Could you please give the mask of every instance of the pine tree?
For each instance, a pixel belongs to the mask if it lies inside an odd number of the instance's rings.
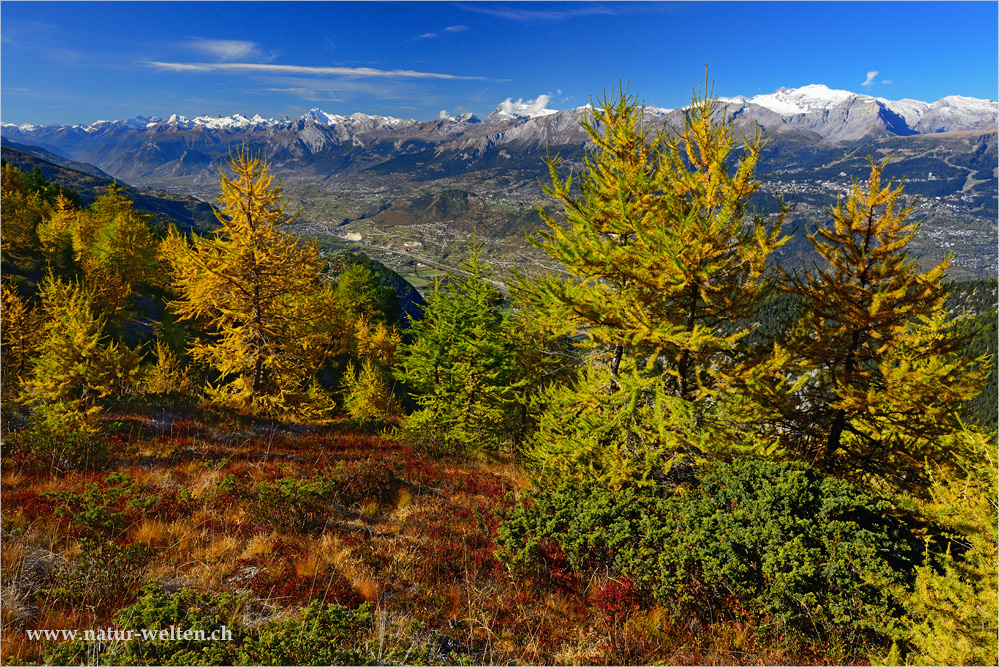
[[[221,176],[221,211],[216,214],[223,227],[210,238],[194,236],[189,243],[172,229],[162,250],[174,269],[173,286],[179,297],[171,305],[180,318],[203,321],[210,335],[210,341],[193,343],[190,350],[193,360],[215,370],[218,380],[206,390],[213,400],[253,412],[281,413],[306,400],[310,375],[339,350],[341,321],[329,289],[320,282],[320,265],[316,246],[304,246],[286,229],[294,219],[286,216],[281,191],[265,162],[244,148],[230,162],[233,177]]]
[[[802,374],[801,385],[782,410],[781,427],[796,454],[831,472],[870,477],[904,488],[920,480],[926,457],[942,462],[952,454],[937,445],[938,437],[958,430],[963,403],[973,396],[983,379],[979,364],[961,354],[961,339],[943,309],[945,290],[943,282],[947,261],[923,273],[907,248],[920,226],[907,220],[912,208],[902,206],[902,186],[881,182],[885,163],[873,163],[866,184],[854,183],[845,201],[839,201],[832,211],[833,226],[821,228],[809,238],[826,265],[793,276],[785,274],[785,289],[801,298],[804,317],[787,347]]]
[[[587,154],[581,174],[561,178],[558,159],[548,161],[552,183],[545,191],[560,203],[567,221],[564,225],[540,209],[547,226],[533,242],[569,269],[571,279],[548,278],[527,289],[537,309],[574,322],[609,363],[609,391],[591,387],[586,400],[600,396],[617,405],[611,393],[626,384],[638,393],[623,403],[640,409],[632,415],[675,415],[673,430],[663,430],[659,421],[633,425],[645,451],[704,443],[703,433],[715,431],[714,448],[727,446],[720,432],[729,427],[717,409],[723,389],[740,382],[733,352],[744,332],[725,331],[722,325],[748,315],[761,298],[767,259],[782,242],[778,236],[786,209],[782,206],[770,224],[750,207],[749,200],[762,184],[754,173],[763,143],[758,135],[739,142],[731,121],[717,123],[717,102],[707,88],[694,94],[682,130],[653,135],[643,121],[644,109],[623,91],[609,97],[582,124],[595,148]],[[624,371],[634,375],[626,383],[617,379]]]

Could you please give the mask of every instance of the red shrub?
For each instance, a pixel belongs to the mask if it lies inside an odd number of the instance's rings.
[[[643,596],[630,579],[624,578],[617,580],[611,579],[600,589],[592,594],[591,598],[604,615],[616,622],[620,621],[640,606],[643,600]]]

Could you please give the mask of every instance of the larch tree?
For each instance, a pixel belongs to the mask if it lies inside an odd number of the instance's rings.
[[[181,319],[197,320],[205,324],[210,340],[194,342],[189,349],[192,359],[215,372],[217,380],[206,389],[210,399],[256,413],[278,414],[314,401],[309,398],[316,393],[313,373],[341,347],[338,325],[342,325],[331,291],[320,280],[320,265],[317,247],[304,244],[286,229],[295,218],[286,215],[281,190],[264,161],[244,147],[230,161],[231,176],[221,175],[221,209],[216,214],[222,226],[212,237],[193,236],[189,242],[172,229],[162,248],[173,269],[173,287],[178,296],[171,306]]]
[[[799,387],[782,408],[781,427],[799,457],[809,460],[829,472],[878,480],[897,488],[911,487],[921,479],[928,458],[943,464],[959,454],[940,447],[940,436],[959,431],[964,402],[972,397],[982,383],[982,360],[970,360],[961,350],[962,340],[944,310],[946,260],[924,273],[907,248],[920,226],[908,219],[912,209],[903,204],[901,184],[883,183],[882,173],[887,163],[872,164],[867,183],[854,183],[849,192],[832,210],[833,225],[820,228],[809,238],[824,264],[796,275],[784,274],[785,289],[801,298],[804,315],[786,347],[802,375]]]
[[[50,274],[40,285],[39,293],[43,322],[31,364],[31,373],[24,383],[24,394],[27,401],[37,403],[62,402],[71,410],[92,404],[95,400],[120,392],[135,383],[139,357],[135,351],[110,340],[105,331],[105,320],[96,312],[92,296],[80,283],[63,281]]]
[[[3,232],[0,244],[0,255],[3,261],[25,266],[32,264],[40,248],[36,229],[39,224],[51,214],[51,205],[38,192],[31,189],[26,181],[26,175],[13,165],[4,163],[2,167],[2,188],[0,188],[0,216],[3,220]]]
[[[557,158],[549,161],[551,184],[545,191],[562,206],[566,224],[539,210],[547,226],[532,241],[569,270],[570,279],[547,278],[526,289],[539,310],[573,321],[609,362],[605,382],[588,374],[585,393],[604,393],[607,411],[633,410],[636,418],[630,428],[646,453],[704,440],[702,435],[714,429],[719,392],[735,381],[730,376],[737,367],[730,359],[742,332],[724,331],[723,324],[748,316],[760,299],[767,259],[778,246],[785,207],[769,222],[748,203],[761,186],[755,170],[763,143],[758,135],[740,141],[731,120],[718,122],[718,102],[706,88],[695,92],[681,130],[653,134],[644,121],[644,109],[623,91],[606,98],[582,124],[593,145],[579,173],[560,177]],[[626,399],[613,395],[626,386],[642,395]],[[566,424],[553,429],[553,437],[565,440]],[[553,456],[550,443],[542,443],[546,458]],[[569,413],[564,418],[578,421],[586,415]],[[619,414],[600,417],[620,423]],[[621,375],[627,370],[632,376],[626,383]],[[570,437],[562,448],[573,449]],[[591,395],[580,406],[592,405]]]
[[[15,286],[6,279],[0,287],[0,309],[0,372],[0,383],[6,400],[18,395],[29,368],[29,360],[37,343],[40,314],[37,308],[33,308],[20,297]]]
[[[96,308],[112,324],[118,324],[127,319],[127,310],[136,287],[156,283],[159,279],[158,241],[152,227],[154,216],[135,210],[132,202],[124,196],[122,188],[112,183],[94,202],[88,210],[75,212],[68,225],[71,236],[75,262],[83,276],[83,282],[92,296]],[[62,219],[66,212],[58,207],[49,225],[39,227],[40,236],[60,235],[66,224]]]

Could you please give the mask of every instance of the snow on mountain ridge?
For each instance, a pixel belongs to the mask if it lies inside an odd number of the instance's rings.
[[[888,112],[900,118],[890,131],[895,132],[903,122],[911,131],[920,133],[948,131],[954,129],[986,127],[995,123],[999,106],[993,101],[954,95],[930,103],[909,99],[895,101],[831,88],[821,84],[811,84],[796,88],[782,88],[772,93],[753,96],[718,97],[720,104],[745,108],[749,118],[754,117],[748,106],[756,106],[813,130],[832,121],[828,115],[836,107],[843,121]],[[239,114],[229,116],[201,115],[193,118],[173,113],[168,119],[138,116],[127,120],[102,120],[86,125],[65,125],[43,126],[32,124],[17,125],[2,123],[3,127],[26,134],[44,131],[69,129],[90,134],[128,129],[154,131],[163,128],[186,129],[200,128],[219,131],[240,131],[294,123],[286,117],[280,120]],[[395,130],[418,124],[416,120],[356,113],[348,115],[332,114],[314,107],[297,120],[337,129],[337,134]],[[562,112],[549,108],[551,97],[543,94],[528,100],[507,98],[484,120],[488,123],[545,118]],[[439,119],[459,123],[476,123],[480,120],[470,113],[452,116],[442,112]],[[664,117],[674,110],[648,105],[645,113],[655,117]],[[832,136],[840,130],[820,130],[820,134]],[[570,110],[578,115],[590,105]],[[861,111],[869,105],[872,111]]]
[[[741,97],[743,101],[769,109],[781,115],[797,115],[826,110],[856,95],[848,91],[831,89],[821,84],[811,84],[795,89],[781,88],[774,93],[758,95],[748,99]]]

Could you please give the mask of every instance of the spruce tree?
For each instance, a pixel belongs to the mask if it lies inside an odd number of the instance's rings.
[[[410,386],[419,409],[407,418],[403,425],[409,436],[442,454],[458,453],[468,448],[496,448],[506,439],[509,419],[518,388],[515,378],[516,349],[508,333],[509,319],[501,310],[502,297],[494,286],[487,281],[488,271],[481,261],[479,250],[473,250],[470,259],[461,266],[465,274],[451,278],[446,286],[438,281],[420,320],[414,320],[409,330],[412,342],[405,346],[397,377]]]
[[[216,213],[222,227],[211,237],[193,236],[189,242],[172,229],[162,249],[173,268],[173,288],[179,296],[171,305],[181,319],[199,320],[208,331],[209,340],[191,343],[191,359],[212,369],[218,378],[206,390],[211,399],[252,412],[281,413],[308,399],[310,375],[339,350],[341,336],[336,328],[342,324],[329,289],[320,283],[320,266],[317,247],[304,245],[286,229],[295,218],[286,215],[281,192],[265,162],[244,147],[230,162],[231,176],[221,175],[221,210]]]
[[[833,225],[820,228],[809,238],[825,264],[795,275],[785,274],[785,289],[801,298],[804,314],[787,347],[801,374],[800,386],[781,409],[780,429],[797,455],[834,473],[873,478],[896,487],[910,487],[921,478],[926,458],[943,462],[957,454],[939,446],[939,437],[958,430],[964,402],[972,397],[982,382],[981,360],[970,360],[961,351],[962,340],[944,310],[946,261],[924,273],[907,248],[920,226],[908,220],[912,208],[903,205],[901,184],[883,183],[882,173],[887,163],[872,164],[866,184],[854,183],[845,199],[832,208]]]

